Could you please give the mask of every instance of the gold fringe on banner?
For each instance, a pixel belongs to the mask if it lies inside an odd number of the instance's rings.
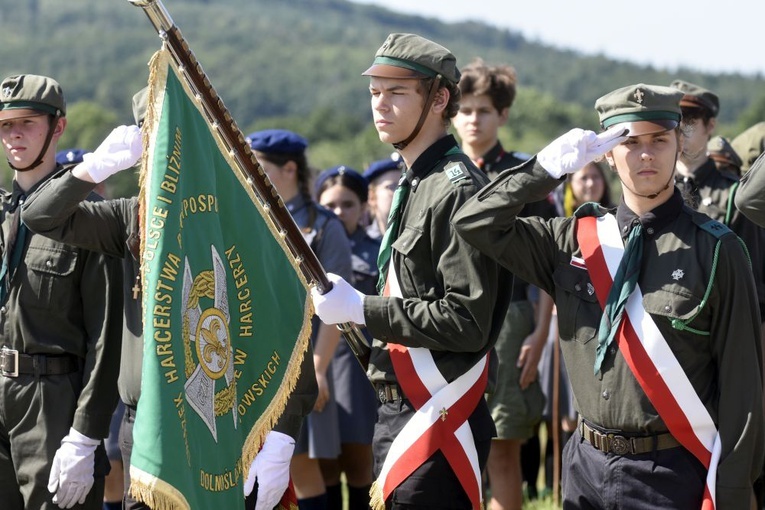
[[[372,485],[369,493],[370,497],[370,508],[373,510],[385,510],[385,501],[383,493],[383,489],[378,480],[375,480]]]

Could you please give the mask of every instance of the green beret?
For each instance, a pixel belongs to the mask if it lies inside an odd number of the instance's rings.
[[[716,117],[719,112],[719,100],[718,96],[710,91],[699,86],[682,80],[674,80],[670,86],[681,91],[684,95],[680,101],[680,106],[686,108],[702,108],[708,110],[712,115],[712,117]]]
[[[23,109],[30,109],[53,115],[64,116],[66,108],[63,93],[59,83],[48,77],[28,74],[8,77],[4,79],[0,85],[0,112]],[[11,114],[1,116],[6,119],[14,118]]]
[[[598,113],[601,126],[605,129],[617,124],[625,124],[630,136],[636,136],[655,133],[674,129],[679,123],[682,115],[679,102],[683,94],[674,88],[640,83],[620,88],[605,95],[596,100],[595,107]]]
[[[394,33],[389,35],[375,55],[373,65],[362,74],[368,76],[374,76],[387,78],[410,79],[435,78],[438,74],[444,79],[454,84],[459,83],[460,73],[456,65],[456,58],[447,48],[415,34]]]
[[[147,108],[148,92],[148,86],[142,89],[133,96],[132,101],[132,110],[135,122],[139,126],[143,123]]]

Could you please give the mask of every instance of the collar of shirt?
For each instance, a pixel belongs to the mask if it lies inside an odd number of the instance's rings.
[[[50,179],[63,172],[68,171],[61,164],[57,164],[55,169],[49,174],[44,177],[27,191],[22,190],[15,179],[13,181],[13,189],[10,201],[10,211],[14,211],[19,204],[19,200],[23,197],[31,196],[37,189]]]
[[[682,183],[690,181],[693,184],[700,185],[706,181],[711,176],[718,172],[717,168],[714,162],[715,161],[708,157],[704,164],[695,170],[691,176],[686,177],[678,173],[675,174],[675,183]]]
[[[476,162],[476,164],[483,172],[488,173],[494,165],[500,162],[506,153],[499,140],[495,145]]]
[[[411,168],[406,171],[405,178],[411,186],[412,192],[416,189],[418,183],[435,168],[437,162],[441,160],[448,151],[456,147],[459,147],[453,135],[446,135],[434,143],[419,156],[414,163]]]
[[[625,205],[623,197],[617,209],[616,216],[622,238],[625,239],[629,234],[632,227],[637,220],[643,225],[646,235],[650,238],[672,222],[679,214],[683,206],[683,202],[682,195],[676,187],[672,196],[667,201],[640,217],[639,217]]]

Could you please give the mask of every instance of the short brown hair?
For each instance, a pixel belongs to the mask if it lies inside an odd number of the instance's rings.
[[[488,66],[481,58],[477,58],[463,69],[459,85],[462,95],[486,95],[490,97],[492,104],[498,112],[511,107],[516,96],[517,75],[513,67],[506,65]]]

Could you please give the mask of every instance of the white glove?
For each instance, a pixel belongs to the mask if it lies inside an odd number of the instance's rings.
[[[592,131],[575,128],[555,140],[541,150],[537,156],[538,163],[553,177],[558,179],[567,174],[576,172],[590,162],[609,151],[626,139],[629,131],[623,126],[616,125],[601,133],[597,134]]]
[[[83,154],[83,162],[77,166],[86,171],[95,183],[100,183],[110,176],[120,171],[134,166],[141,156],[143,147],[140,130],[137,125],[126,126],[122,125],[114,129],[99,146],[94,152]]]
[[[70,508],[76,504],[83,504],[94,483],[94,471],[95,457],[94,452],[101,441],[85,436],[73,428],[70,428],[69,434],[62,439],[61,444],[54,457],[48,483],[48,491],[54,494],[53,502],[61,508]]]
[[[328,279],[332,282],[333,288],[325,294],[320,294],[315,286],[311,290],[311,295],[316,313],[325,324],[334,324],[352,322],[361,325],[365,324],[363,306],[365,295],[355,289],[341,277],[335,274],[328,273]]]
[[[267,434],[262,448],[257,454],[249,468],[244,487],[244,497],[250,496],[257,478],[258,484],[258,489],[255,510],[272,510],[279,502],[288,487],[290,462],[295,449],[295,440],[288,435],[272,430]]]

